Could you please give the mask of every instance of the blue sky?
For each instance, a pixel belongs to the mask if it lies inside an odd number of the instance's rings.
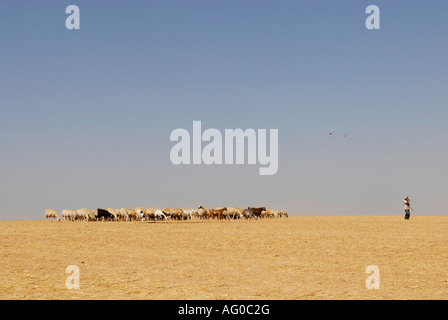
[[[287,210],[293,215],[402,215],[402,196],[409,196],[417,215],[445,214],[448,149],[448,89],[448,25],[446,21],[448,3],[440,1],[170,1],[16,1],[0,2],[0,149],[1,155],[0,178],[0,219],[41,219],[46,208],[61,210],[65,208],[130,207],[263,206]],[[177,128],[192,129],[192,120],[201,120],[203,128],[279,129],[279,170],[275,176],[258,176],[258,165],[173,166],[170,161],[170,132]],[[381,9],[381,30],[367,30],[365,8],[374,3]],[[81,30],[67,30],[65,7],[76,4],[81,11]]]

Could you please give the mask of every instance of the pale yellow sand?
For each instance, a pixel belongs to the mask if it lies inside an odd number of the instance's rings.
[[[167,222],[153,223],[125,222],[88,222],[6,221],[0,222],[0,299],[446,299],[448,295],[448,217],[413,217],[405,222],[402,216],[391,217],[295,217],[257,221]],[[77,265],[80,271],[80,290],[67,290],[66,285],[66,268],[70,265]],[[380,289],[367,290],[365,268],[375,264],[380,270]]]

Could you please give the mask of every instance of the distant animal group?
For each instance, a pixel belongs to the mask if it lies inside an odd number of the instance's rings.
[[[149,208],[147,209],[139,207],[132,209],[123,208],[119,209],[109,208],[105,209],[99,208],[94,210],[86,209],[73,210],[67,209],[61,211],[61,218],[57,211],[52,209],[45,210],[45,219],[75,221],[160,221],[175,220],[179,221],[196,219],[199,220],[233,220],[242,219],[246,220],[268,218],[287,218],[288,214],[286,210],[281,210],[267,209],[264,207],[249,207],[245,209],[234,207],[220,207],[212,209],[207,209],[203,206],[199,206],[195,209],[167,208],[161,209]]]

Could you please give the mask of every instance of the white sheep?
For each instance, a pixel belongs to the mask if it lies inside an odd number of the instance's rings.
[[[157,209],[156,211],[155,209],[154,215],[156,220],[167,220],[167,217],[163,211],[159,209]]]
[[[92,214],[91,210],[84,208],[77,210],[76,213],[75,220],[86,221],[88,221],[90,216],[92,215]]]
[[[143,221],[144,221],[144,217],[146,212],[146,209],[141,207],[138,207],[134,209],[135,211],[136,216],[138,220]]]
[[[51,209],[47,209],[45,212],[45,218],[48,219],[60,220],[59,216],[56,210]]]
[[[76,216],[76,210],[68,209],[64,209],[61,214],[63,219],[66,220],[74,221]]]

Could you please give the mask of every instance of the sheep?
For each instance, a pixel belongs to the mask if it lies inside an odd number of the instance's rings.
[[[163,211],[162,212],[166,215],[167,219],[171,219],[171,208],[165,208],[161,210]]]
[[[286,210],[281,210],[280,213],[281,217],[286,217],[287,219],[288,215],[288,214]]]
[[[190,220],[192,219],[192,215],[195,210],[196,209],[182,209],[183,211],[183,220]]]
[[[155,220],[155,213],[156,209],[154,208],[147,208],[149,209],[145,209],[144,216],[145,220]]]
[[[145,220],[144,219],[145,213],[146,215],[146,209],[141,207],[138,207],[134,209],[136,213],[137,219],[141,221]]]
[[[91,214],[92,214],[91,210],[84,208],[77,210],[76,213],[75,220],[84,221],[88,221]]]
[[[242,218],[242,212],[243,210],[239,208],[233,207],[228,207],[226,211],[227,211],[226,215],[228,215],[230,219],[238,219]]]
[[[208,219],[214,219],[212,220],[219,219],[217,220],[224,219],[229,216],[228,215],[227,208],[225,207],[220,207],[213,209],[207,209]]]
[[[270,218],[276,218],[280,217],[280,211],[278,210],[269,210],[271,211],[271,215]]]
[[[127,211],[129,221],[136,220],[138,220],[138,217],[136,212],[135,209],[126,209],[126,213]]]
[[[231,218],[229,212],[226,210],[224,210],[220,215],[220,219],[226,220],[230,220]]]
[[[156,211],[155,209],[154,215],[156,220],[165,220],[169,219],[167,217],[162,210],[158,209]]]
[[[51,209],[47,209],[45,212],[45,218],[48,219],[60,220],[59,216],[56,210]]]
[[[198,219],[199,217],[198,213],[198,209],[193,209],[192,213],[191,214],[191,219]]]
[[[64,209],[61,214],[63,219],[66,220],[74,221],[76,216],[76,210],[70,209]]]
[[[123,208],[119,209],[121,210],[117,210],[117,219],[120,221],[128,221],[129,217],[127,211],[127,209]]]
[[[208,212],[206,208],[201,205],[199,205],[195,213],[199,219],[207,219],[208,217]]]
[[[171,208],[170,211],[171,219],[175,220],[179,220],[183,219],[183,217],[184,213],[182,209],[178,208]]]
[[[106,209],[109,213],[113,215],[113,220],[116,221],[117,219],[118,213],[117,215],[117,210],[113,208],[106,208]]]
[[[89,221],[97,221],[98,210],[96,209],[94,210],[90,210],[89,217]]]
[[[97,211],[97,221],[110,221],[114,220],[115,216],[106,209],[100,208],[98,208]]]
[[[266,211],[266,208],[264,207],[248,207],[248,210],[252,212],[252,216],[256,218],[256,219],[261,218],[262,218],[262,215],[261,215],[263,211]]]
[[[213,209],[207,209],[207,215],[209,219],[213,219],[213,220],[218,217],[218,216],[217,212],[215,215],[215,210]]]
[[[264,209],[266,210],[262,210],[260,216],[260,218],[269,218],[271,214],[271,210],[269,209]]]
[[[249,207],[245,209],[234,207],[220,207],[208,210],[202,206],[198,206],[197,209],[165,208],[161,209],[149,208],[147,209],[139,207],[132,209],[121,208],[120,210],[111,208],[101,209],[110,214],[108,220],[124,221],[141,220],[139,221],[152,220],[179,220],[202,219],[236,219],[269,218],[277,218],[288,217],[287,210],[281,210],[267,209],[264,207]],[[62,220],[79,221],[96,221],[98,216],[98,210],[91,210],[83,208],[78,210],[72,210],[66,209],[62,210],[61,214]],[[45,219],[61,220],[56,210],[48,209],[45,212]]]
[[[248,219],[252,219],[254,217],[253,212],[249,209],[244,209],[242,212],[242,217],[247,220]]]

